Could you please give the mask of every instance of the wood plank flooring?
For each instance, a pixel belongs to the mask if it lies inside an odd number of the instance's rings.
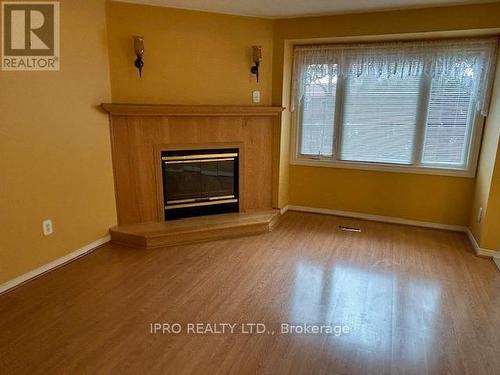
[[[420,374],[500,374],[500,273],[492,261],[474,256],[465,234],[312,214],[288,212],[273,232],[256,236],[148,250],[106,245],[89,255],[1,296],[0,301],[0,374]],[[267,331],[262,334],[188,334],[185,329],[190,322],[207,323],[264,323]],[[288,334],[280,332],[282,323],[348,326],[351,333],[339,336],[320,334]],[[150,323],[180,323],[184,328],[180,334],[152,334]],[[362,229],[361,233],[339,232],[338,225],[354,226]]]

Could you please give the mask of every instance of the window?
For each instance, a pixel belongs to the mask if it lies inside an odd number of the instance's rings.
[[[385,43],[381,44],[296,47],[295,51],[293,101],[296,147],[293,163],[310,163],[331,166],[394,169],[412,171],[442,172],[473,175],[480,134],[479,114],[486,115],[496,51],[497,39],[480,39],[459,41]]]
[[[468,138],[473,126],[474,118],[473,114],[474,106],[474,101],[470,92],[465,88],[455,79],[448,79],[446,80],[433,80],[431,88],[430,99],[428,105],[428,112],[425,130],[425,137],[423,143],[423,148],[422,163],[427,164],[436,164],[461,166],[465,164],[467,160]]]
[[[337,73],[335,65],[325,65],[318,68],[328,71],[325,75],[312,84],[307,86],[302,107],[302,123],[301,152],[304,154],[315,155],[317,154],[331,156],[332,154],[333,130],[332,126],[335,114]]]

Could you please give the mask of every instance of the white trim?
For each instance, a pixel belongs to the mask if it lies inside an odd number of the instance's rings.
[[[476,254],[477,255],[485,257],[490,257],[494,258],[496,256],[498,257],[500,254],[499,252],[494,250],[481,248],[477,242],[477,241],[472,233],[469,228],[465,228],[467,229],[465,231],[473,247]]]
[[[8,281],[0,285],[0,294],[1,294],[17,286],[40,276],[47,272],[51,271],[68,263],[91,252],[100,246],[110,241],[111,237],[107,235],[64,256],[15,278]]]
[[[452,231],[465,232],[466,228],[462,226],[437,223],[413,220],[401,218],[386,216],[376,215],[354,212],[311,207],[301,206],[289,205],[287,210],[331,215],[355,218],[360,219],[382,222],[415,226],[448,230]]]
[[[495,263],[499,269],[500,271],[500,256],[495,256],[497,257],[493,257],[493,259]]]
[[[473,248],[476,255],[486,257],[494,258],[496,264],[500,266],[500,251],[480,248],[477,242],[469,228],[465,226],[438,223],[413,220],[395,217],[368,214],[356,212],[344,211],[329,209],[310,207],[304,206],[288,205],[283,208],[287,211],[295,211],[330,215],[354,218],[373,221],[421,227],[446,230],[466,233]]]
[[[283,207],[280,210],[280,214],[283,215],[289,210],[289,205],[287,205]]]

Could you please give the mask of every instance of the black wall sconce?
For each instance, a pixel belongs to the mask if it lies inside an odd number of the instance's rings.
[[[257,76],[256,77],[257,82],[259,82],[259,68],[260,64],[262,61],[262,46],[252,46],[252,59],[254,64],[251,68],[251,73]]]
[[[144,65],[143,57],[144,51],[144,41],[143,37],[139,36],[135,36],[133,37],[134,43],[134,51],[137,57],[134,63],[135,67],[139,70],[139,74],[141,78],[142,76],[142,72]]]

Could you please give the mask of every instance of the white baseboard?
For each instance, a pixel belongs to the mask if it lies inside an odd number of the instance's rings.
[[[110,241],[111,237],[107,235],[64,256],[31,271],[8,281],[0,285],[0,294],[1,294],[17,286],[40,276],[45,273],[62,266],[78,258],[91,252],[100,246]]]
[[[500,257],[498,256],[494,257],[493,259],[495,263],[499,269],[500,271]]]
[[[500,263],[500,252],[479,247],[477,242],[469,228],[465,226],[444,224],[438,223],[412,220],[394,217],[368,214],[355,212],[309,207],[303,206],[287,205],[281,210],[288,211],[295,211],[313,213],[330,215],[354,218],[381,222],[408,225],[429,228],[439,229],[462,232],[466,233],[471,243],[476,254],[477,255],[485,257],[499,257],[499,258],[494,260],[498,265]]]
[[[448,230],[453,231],[465,232],[466,227],[462,226],[420,221],[387,216],[376,215],[354,212],[310,207],[289,205],[287,210],[314,213],[330,215],[347,217],[381,222],[408,225],[422,227]]]
[[[466,228],[466,233],[473,247],[476,254],[480,256],[487,257],[492,257],[492,258],[500,256],[500,252],[488,249],[481,248],[477,242],[477,241],[472,233],[469,228]]]
[[[289,210],[289,205],[288,205],[284,206],[284,207],[280,209],[280,214],[283,215]]]

